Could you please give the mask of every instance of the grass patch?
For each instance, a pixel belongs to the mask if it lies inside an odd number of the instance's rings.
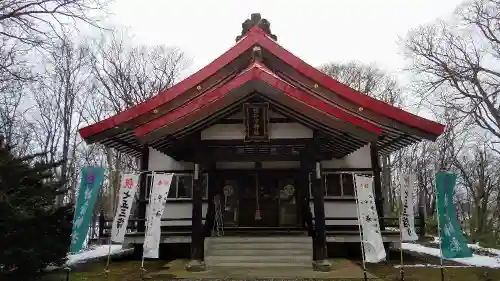
[[[444,268],[444,280],[449,281],[496,281],[500,280],[500,269],[487,268],[483,267],[468,267],[466,268]],[[376,264],[367,264],[367,269],[369,272],[386,281],[400,281],[400,268],[395,268],[395,266],[400,264],[399,255],[399,251],[392,251],[387,254],[389,258],[387,262]],[[441,281],[441,268],[425,267],[418,267],[416,268],[404,268],[405,281]],[[427,255],[405,252],[404,257],[404,265],[425,264],[429,264],[438,265],[440,262],[439,258]],[[443,265],[462,265],[453,261],[445,260]]]
[[[444,279],[448,281],[495,281],[500,280],[500,269],[481,268],[475,267],[477,268],[444,268]],[[439,268],[405,268],[404,271],[405,281],[441,281],[441,272]],[[394,268],[393,264],[375,264],[373,265],[367,265],[367,270],[378,277],[386,281],[400,281],[400,268]]]
[[[101,262],[91,263],[75,271],[71,272],[70,277],[70,281],[132,281],[141,280],[141,273],[140,269],[141,265],[141,260],[136,261],[117,261],[110,264],[109,272],[107,278],[104,273],[105,262]],[[166,262],[162,260],[154,260],[152,261],[145,261],[144,266],[147,272],[152,272],[160,270],[161,268]],[[66,281],[66,273],[62,272],[57,272],[55,273],[49,273],[42,281]]]

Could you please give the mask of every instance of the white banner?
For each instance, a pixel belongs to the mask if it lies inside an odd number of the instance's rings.
[[[401,194],[402,210],[400,220],[401,241],[414,241],[418,240],[418,236],[415,230],[414,219],[414,197],[413,190],[414,192],[415,175],[409,174],[411,175],[403,175],[401,179]]]
[[[152,179],[153,183],[149,201],[147,220],[147,227],[143,247],[143,258],[159,258],[159,247],[161,236],[161,219],[164,211],[169,190],[172,182],[173,174],[154,174]]]
[[[355,175],[355,179],[359,220],[362,230],[364,254],[365,254],[365,261],[372,263],[380,262],[386,258],[386,254],[380,230],[379,219],[376,211],[376,207],[373,192],[373,178],[369,177],[359,176]]]
[[[118,204],[112,226],[111,237],[111,241],[118,243],[123,243],[131,210],[135,195],[137,191],[139,179],[139,174],[123,174],[120,185],[119,194],[119,199]]]

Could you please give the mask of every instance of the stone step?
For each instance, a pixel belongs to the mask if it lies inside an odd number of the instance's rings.
[[[211,251],[212,250],[227,250],[250,249],[293,249],[308,250],[308,249],[312,250],[312,243],[243,243],[239,244],[231,243],[222,243],[210,241],[207,245],[207,250]]]
[[[312,248],[308,247],[307,249],[295,249],[297,248],[289,249],[281,249],[257,248],[241,249],[242,248],[235,249],[214,249],[212,248],[210,252],[210,256],[231,256],[235,254],[241,256],[286,256],[295,255],[312,256]]]
[[[283,256],[254,256],[242,255],[220,256],[214,256],[210,255],[210,256],[205,257],[205,262],[208,264],[217,264],[231,262],[257,262],[266,263],[275,262],[280,263],[293,262],[297,262],[302,263],[307,262],[312,263],[312,256],[308,255]]]
[[[277,268],[284,267],[298,269],[303,269],[307,270],[312,268],[312,261],[310,262],[222,262],[214,264],[207,264],[207,266],[214,267],[226,267],[243,268],[247,269],[248,268]]]
[[[312,237],[302,236],[296,237],[292,236],[286,237],[288,236],[280,237],[244,237],[228,236],[223,237],[213,237],[207,238],[212,243],[312,243]]]

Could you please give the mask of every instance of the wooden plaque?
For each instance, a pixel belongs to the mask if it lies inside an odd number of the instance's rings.
[[[268,132],[269,118],[268,114],[269,104],[267,103],[245,103],[243,108],[244,110],[245,137],[244,142],[269,142],[269,130]]]

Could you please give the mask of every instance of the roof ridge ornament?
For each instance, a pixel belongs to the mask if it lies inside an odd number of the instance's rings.
[[[260,13],[252,13],[250,17],[250,19],[246,19],[242,24],[242,30],[241,35],[237,36],[235,41],[237,42],[238,41],[242,39],[249,31],[253,26],[257,26],[261,29],[271,38],[275,41],[277,41],[277,36],[271,33],[270,24],[270,22],[266,19],[262,18]]]

